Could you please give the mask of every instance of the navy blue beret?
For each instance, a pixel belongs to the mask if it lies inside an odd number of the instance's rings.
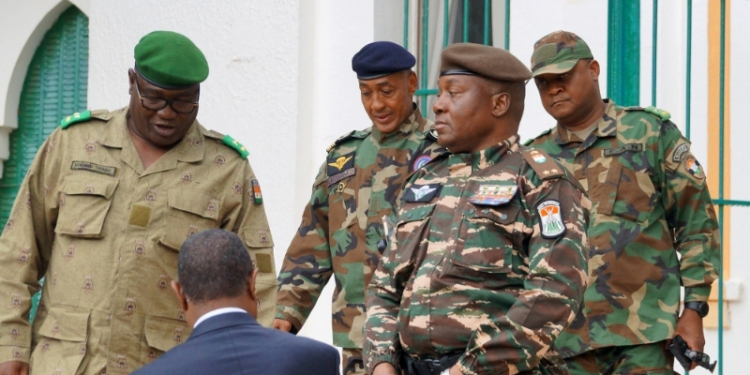
[[[410,69],[415,65],[416,59],[410,52],[399,45],[395,43],[387,41],[378,41],[366,45],[358,52],[354,56],[352,60],[352,70],[357,73],[358,79],[366,80],[373,79],[388,75],[397,72]]]

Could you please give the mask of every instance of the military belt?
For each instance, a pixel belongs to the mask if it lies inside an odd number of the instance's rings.
[[[420,360],[414,359],[406,355],[402,356],[402,367],[405,371],[405,374],[412,375],[439,375],[441,372],[450,368],[454,365],[463,354],[463,351],[461,353],[443,356],[439,359],[424,359]]]

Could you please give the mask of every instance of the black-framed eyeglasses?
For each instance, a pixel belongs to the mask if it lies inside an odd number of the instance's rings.
[[[158,111],[164,109],[168,104],[176,113],[185,114],[192,113],[199,105],[198,101],[194,102],[172,99],[168,99],[142,96],[141,94],[137,77],[135,80],[136,90],[143,107],[150,110]]]

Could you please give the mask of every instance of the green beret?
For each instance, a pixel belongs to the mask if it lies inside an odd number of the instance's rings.
[[[503,49],[474,43],[458,43],[447,46],[441,55],[440,76],[449,75],[475,75],[494,80],[509,82],[522,82],[531,79],[531,73],[527,67],[511,53]]]
[[[203,82],[207,78],[209,71],[207,60],[199,48],[189,39],[185,36],[171,31],[154,31],[144,36],[136,46],[134,50],[134,54],[136,69],[143,77],[151,83],[166,89],[177,89],[182,88]]]

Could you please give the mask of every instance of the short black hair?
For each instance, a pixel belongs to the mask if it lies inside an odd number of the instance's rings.
[[[182,245],[178,258],[178,279],[188,300],[194,303],[202,303],[223,298],[230,298],[237,297],[247,291],[247,281],[254,269],[252,261],[249,254],[241,239],[234,233],[220,229],[212,229],[197,233],[189,237]]]

